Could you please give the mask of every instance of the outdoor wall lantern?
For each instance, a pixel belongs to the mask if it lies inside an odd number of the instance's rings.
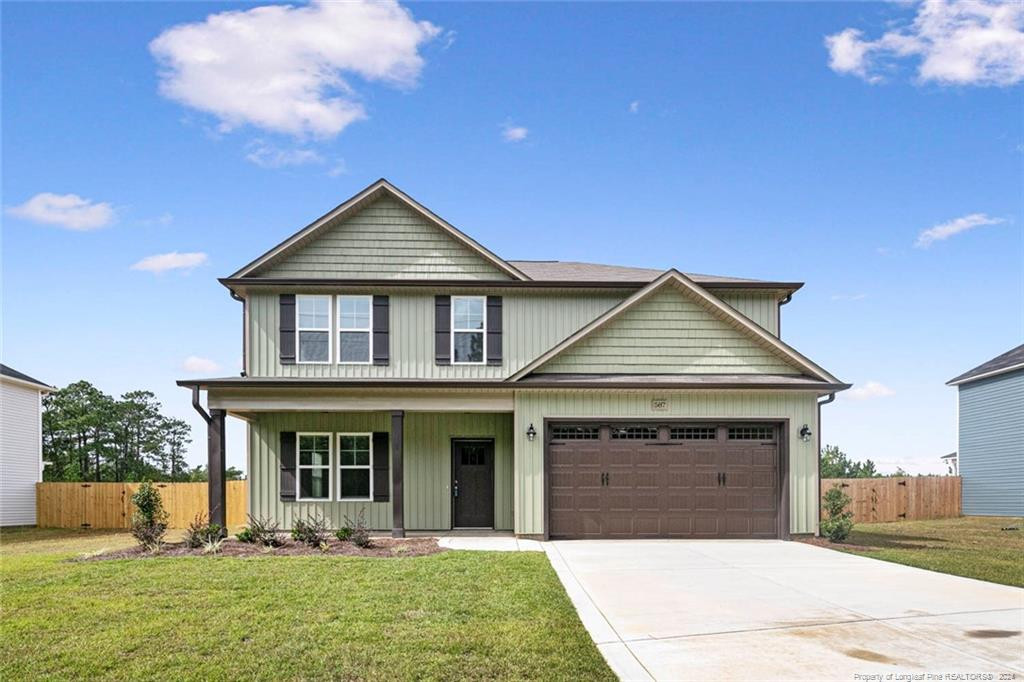
[[[537,433],[535,428],[533,424],[531,423],[528,428],[526,432],[527,437],[530,442],[534,441]]]
[[[807,424],[804,424],[801,428],[799,432],[799,436],[803,442],[809,442],[813,434],[811,430]]]

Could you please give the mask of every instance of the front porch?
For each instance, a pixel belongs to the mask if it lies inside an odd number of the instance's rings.
[[[402,537],[407,532],[447,533],[465,528],[478,532],[513,531],[513,413],[505,412],[382,410],[290,411],[212,408],[219,400],[211,398],[209,464],[211,475],[211,520],[216,522],[225,501],[215,480],[224,466],[223,420],[231,415],[247,422],[248,513],[273,520],[288,530],[296,520],[316,515],[324,517],[332,529],[352,524],[361,512],[369,529]],[[359,487],[357,500],[341,488],[341,477],[372,479],[372,493]],[[354,458],[344,450],[355,440],[370,450]]]

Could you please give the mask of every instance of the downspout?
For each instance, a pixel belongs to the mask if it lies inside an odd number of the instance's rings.
[[[246,298],[238,295],[234,290],[229,288],[230,295],[233,299],[242,303],[243,307],[242,342],[242,368],[240,375],[244,377],[247,376],[247,303]]]
[[[792,291],[786,295],[786,297],[778,302],[777,309],[777,338],[781,339],[781,307],[787,304],[791,301],[793,296]]]
[[[817,478],[819,486],[819,495],[816,501],[816,512],[817,520],[815,536],[820,536],[821,499],[821,407],[834,401],[835,399],[835,392],[829,394],[825,400],[819,400],[817,403]]]
[[[195,409],[205,421],[208,425],[212,422],[212,418],[208,412],[202,406],[199,399],[200,387],[196,385],[192,387],[192,405]]]

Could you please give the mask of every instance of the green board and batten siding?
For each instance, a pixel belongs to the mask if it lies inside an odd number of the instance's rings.
[[[780,358],[779,354],[753,342],[748,334],[710,312],[687,295],[673,287],[667,286],[639,302],[535,370],[540,373],[733,374],[799,374],[800,370]]]
[[[544,419],[570,419],[577,417],[624,418],[655,418],[669,420],[673,417],[688,418],[749,418],[755,421],[788,418],[790,423],[789,450],[790,514],[790,533],[812,533],[816,531],[818,498],[817,458],[815,438],[803,443],[797,434],[801,426],[806,423],[814,433],[818,432],[816,395],[798,392],[766,391],[586,391],[522,390],[515,393],[515,447],[517,454],[515,480],[516,533],[531,535],[544,533],[544,439],[542,434]],[[538,430],[538,437],[530,443],[525,434],[530,423]],[[653,411],[653,399],[666,399],[665,410]]]
[[[427,279],[508,280],[510,276],[470,248],[458,242],[430,221],[393,197],[382,197],[350,217],[322,230],[315,239],[294,248],[257,272],[260,277],[406,279]]]
[[[510,531],[513,527],[513,473],[512,432],[513,418],[511,414],[440,413],[407,413],[405,420],[404,466],[404,503],[405,527],[409,530],[442,530],[450,528],[451,438],[495,438],[495,528]],[[392,507],[390,502],[282,502],[279,493],[279,434],[283,431],[336,433],[390,431],[391,418],[388,412],[341,413],[290,413],[260,413],[249,425],[249,510],[253,515],[272,518],[288,529],[295,519],[317,514],[325,516],[333,529],[345,525],[345,517],[354,518],[364,508],[367,525],[379,531],[392,527]]]

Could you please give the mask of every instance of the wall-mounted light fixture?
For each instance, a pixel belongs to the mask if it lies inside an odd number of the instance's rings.
[[[803,442],[809,442],[813,434],[810,428],[806,423],[801,428],[799,432],[799,436]]]
[[[531,422],[526,432],[527,437],[530,442],[534,441],[537,434],[536,430]]]

